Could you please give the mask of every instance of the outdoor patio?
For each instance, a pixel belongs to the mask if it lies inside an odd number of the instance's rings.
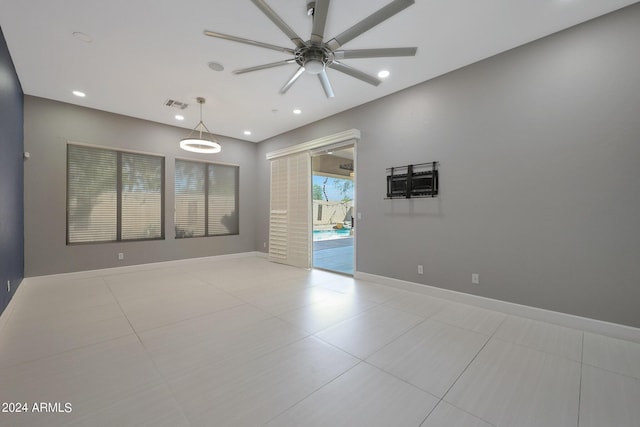
[[[314,241],[313,244],[313,264],[314,268],[320,268],[346,274],[353,275],[354,271],[353,259],[354,261],[353,237],[346,237],[342,238]]]

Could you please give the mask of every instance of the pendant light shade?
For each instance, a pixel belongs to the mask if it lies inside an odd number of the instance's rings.
[[[200,106],[200,120],[194,129],[190,132],[188,136],[180,141],[180,148],[187,151],[204,154],[208,154],[219,153],[221,150],[221,145],[214,140],[203,138],[203,129],[207,134],[212,134],[203,122],[202,117],[202,105],[206,102],[205,98],[199,97],[196,99]],[[194,133],[198,133],[198,135],[194,135]]]

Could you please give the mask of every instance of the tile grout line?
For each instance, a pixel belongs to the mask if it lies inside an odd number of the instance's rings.
[[[473,363],[495,335],[499,329],[506,320],[508,316],[505,316],[500,323],[489,337],[485,343],[463,370],[453,382],[451,385],[443,395],[442,401],[459,380]],[[484,421],[486,421],[478,416],[477,418],[481,419]]]
[[[276,419],[290,410],[310,397],[325,387],[332,383],[352,370],[356,367],[365,362],[363,360],[345,352],[359,361],[352,366],[320,386],[303,397],[299,400],[277,414],[264,422],[260,425],[265,425]]]
[[[437,399],[442,400],[442,398],[440,398],[429,391],[422,388],[398,376],[386,370],[367,361],[367,359],[379,351],[386,346],[386,345],[370,354],[367,358],[361,358],[358,356],[351,353],[346,350],[339,347],[314,335],[311,335],[316,339],[334,348],[351,356],[359,361],[354,367],[362,363],[366,364],[394,378],[399,381],[404,383],[420,391],[430,395]],[[401,336],[406,334],[404,332]]]
[[[132,333],[127,333],[127,334],[109,338],[106,339],[80,345],[60,351],[43,355],[34,359],[24,360],[14,363],[10,363],[3,366],[0,365],[0,369],[24,365],[44,360],[48,358],[60,356],[72,352],[117,340],[135,334],[135,332],[132,327]],[[103,283],[107,288],[121,312],[123,311],[117,300],[113,294],[107,283]],[[99,307],[108,305],[107,303],[89,307],[90,308]],[[103,279],[102,276],[95,276],[91,278]],[[129,324],[130,324],[124,313],[122,313]]]
[[[383,303],[381,303],[382,306],[404,312],[404,313],[416,315],[425,318],[425,320],[437,320],[432,318],[447,308],[448,305],[451,303],[445,300],[445,304],[444,304],[439,308],[429,315],[427,317],[423,314],[419,314],[414,311],[406,309],[389,306],[389,302],[390,303],[400,298],[400,296],[396,296],[391,298]],[[448,323],[442,321],[438,321],[441,323],[448,324]],[[459,328],[464,329],[457,325],[450,325],[455,326]],[[437,297],[428,297],[431,298],[437,299]]]
[[[312,332],[299,326],[295,324],[290,320],[280,317],[288,313],[309,307],[314,304],[303,307],[299,309],[295,309],[278,315],[273,316],[277,318],[288,324],[300,329],[304,332],[309,334],[309,336],[313,336],[319,339],[321,339],[316,335],[328,329],[338,325],[342,323],[353,319],[356,317],[368,312],[369,311],[380,306],[378,303],[374,303],[371,307],[365,309],[352,316],[351,315],[339,321],[321,329],[317,330],[316,332]]]
[[[304,303],[303,305],[290,309],[289,309],[277,314],[269,312],[266,308],[260,306],[252,302],[245,300],[243,297],[231,294],[233,296],[241,300],[245,303],[262,311],[274,317],[280,318],[280,316],[296,311],[305,309],[313,305],[317,304],[322,303],[330,297],[322,298],[319,300],[314,302]],[[303,290],[309,290],[312,288],[317,288],[325,290],[330,292],[334,292],[338,295],[345,295],[331,290],[314,285],[300,289]],[[280,296],[285,294],[291,292],[291,290],[286,290],[275,294],[276,296]]]
[[[582,331],[582,349],[581,354],[580,369],[580,377],[578,395],[578,401],[577,422],[576,426],[579,427],[580,423],[580,415],[581,401],[582,381],[584,365],[583,361],[584,359],[584,331]]]
[[[392,308],[385,307],[380,304],[375,304],[375,305],[365,310],[357,315],[341,321],[333,325],[316,332],[317,333],[311,334],[315,337],[322,340],[324,342],[328,342],[317,336],[320,332],[321,333],[326,330],[334,327],[351,320],[358,316],[366,314],[374,309],[380,308],[388,310],[396,310]],[[428,319],[422,319],[414,325],[409,327],[407,330],[403,331],[400,335],[381,347],[377,348],[363,359],[355,355],[352,355],[364,361],[371,356],[376,353],[380,351],[396,340],[427,320]],[[336,346],[336,347],[350,354],[352,354],[344,349]],[[412,315],[423,318],[414,314]],[[370,364],[371,366],[375,365]]]
[[[153,369],[162,384],[166,387],[169,394],[176,404],[177,408],[179,408],[180,413],[188,423],[192,426],[191,420],[186,414],[182,405],[175,395],[173,390],[167,380],[161,372],[153,358],[139,335],[137,330],[134,328],[115,294],[103,276],[102,279],[105,283],[105,285],[109,290],[123,314],[143,350],[146,357],[153,367]]]
[[[272,318],[280,320],[286,323],[287,322],[268,312],[261,308],[243,300],[239,297],[235,297],[243,301],[243,304],[237,305],[220,310],[199,315],[180,320],[166,325],[162,325],[152,328],[146,329],[140,332],[146,332],[162,328],[170,327],[174,325],[189,321],[214,314],[220,313],[234,309],[244,305],[250,306],[267,315],[267,319]],[[288,346],[308,338],[313,335],[306,331],[295,328],[300,332],[305,335],[290,342],[284,344],[256,357],[252,360],[265,356]],[[114,295],[118,305],[129,323],[134,333],[153,362],[153,360],[148,352],[146,347],[135,329],[124,312],[117,299]],[[157,369],[161,378],[165,379],[164,375]],[[223,290],[221,290],[229,295],[234,296]],[[110,287],[109,290],[113,293]],[[154,366],[157,367],[154,361]]]
[[[360,362],[365,362],[365,360],[354,354],[353,354],[346,350],[341,348],[336,345],[325,340],[315,335],[310,335],[310,337],[312,337],[317,340],[322,342],[322,343],[327,345],[354,358],[358,360],[360,365]]]
[[[10,364],[4,366],[0,366],[0,369],[10,368],[29,364],[42,361],[49,358],[56,357],[72,352],[88,348],[94,346],[107,343],[113,341],[121,339],[128,336],[135,335],[135,333],[131,333],[119,336],[95,342],[86,344],[71,348],[58,352],[46,355],[32,359]]]
[[[426,422],[429,417],[443,401],[456,409],[468,415],[481,421],[486,424],[494,427],[498,427],[497,425],[482,418],[463,409],[456,406],[451,403],[446,401],[442,398],[439,401],[430,412],[423,420],[419,426],[420,427]]]
[[[249,305],[263,312],[268,315],[273,316],[273,315],[258,307],[231,293],[208,282],[207,282],[195,275],[183,270],[180,272],[190,276],[195,280],[199,282],[203,285],[214,289],[227,295],[242,301],[242,304],[238,304],[232,306],[187,317],[168,324],[159,325],[145,329],[139,332],[146,332],[161,328],[170,326],[202,317],[214,314],[219,313],[239,307],[244,304]],[[129,320],[120,303],[120,301],[115,294],[108,283],[105,283],[131,327],[137,334],[137,332]],[[134,298],[126,298],[129,299],[141,299],[145,297],[136,297]],[[101,276],[101,278],[109,276]]]
[[[441,401],[451,387],[450,386],[441,398],[427,390],[402,378],[387,370],[368,361],[368,359],[384,349],[403,336],[407,334],[407,333],[429,321],[439,323],[448,327],[455,328],[466,332],[470,332],[479,336],[488,337],[487,342],[491,337],[487,335],[457,326],[444,323],[434,319],[427,318],[402,334],[400,336],[381,348],[375,351],[366,358],[362,360],[370,365],[375,367],[380,370],[422,391],[432,395]],[[486,343],[478,350],[478,354],[483,349]],[[469,363],[470,364],[473,360],[477,355],[477,353]],[[455,383],[459,377],[459,375],[454,382]],[[460,375],[465,372],[463,371]]]
[[[307,336],[311,336],[315,334],[311,332],[294,324],[293,323],[282,318],[281,316],[294,311],[305,309],[310,306],[321,302],[325,299],[307,304],[300,307],[291,309],[279,314],[275,314],[268,311],[265,308],[247,300],[241,296],[232,293],[222,289],[215,287],[218,289],[237,299],[241,300],[244,304],[254,308],[260,311],[273,318],[275,318],[284,322],[299,330],[301,332],[307,334]],[[319,287],[316,285],[312,285],[301,289],[309,289],[315,287]],[[276,294],[278,295],[287,293],[290,290],[285,290]],[[231,308],[238,307],[239,306],[235,306]],[[336,294],[340,294],[338,291]]]
[[[241,297],[233,294],[224,289],[203,280],[195,275],[185,272],[201,282],[235,298],[239,299],[243,303],[238,305],[221,310],[204,314],[181,320],[172,324],[160,326],[146,330],[143,332],[164,327],[169,327],[173,325],[201,317],[233,309],[245,305],[254,308],[267,316],[267,319],[276,319],[288,324],[295,328],[302,336],[291,341],[280,345],[251,359],[254,360],[265,357],[271,354],[309,338],[312,334],[291,324],[268,312],[262,308],[251,303],[245,300]],[[140,342],[153,364],[155,369],[180,409],[186,420],[191,424],[191,421],[184,411],[182,405],[175,395],[173,389],[155,363],[144,344],[136,333]],[[198,367],[184,372],[179,376],[183,376],[198,369]]]
[[[506,338],[498,337],[492,337],[491,338],[506,344],[528,350],[543,354],[547,356],[550,356],[554,358],[562,359],[579,364],[583,363],[579,360],[576,360],[570,357],[559,354],[553,353],[549,351],[520,343],[514,342]]]
[[[443,399],[444,398],[439,398],[438,402],[436,404],[422,420],[418,426],[419,427],[421,427],[427,420],[440,404],[442,403]]]
[[[461,378],[471,365],[485,348],[497,332],[501,325],[505,322],[507,317],[505,317],[496,328],[494,332],[490,335],[485,343],[463,370],[453,382],[451,385],[443,395],[439,403],[443,401],[446,396],[454,386],[460,378]],[[474,414],[468,412],[463,409],[459,408],[452,403],[447,401],[444,401],[457,409],[470,415],[490,425],[494,426],[494,424]],[[427,420],[428,416],[423,422]]]
[[[422,320],[402,333],[397,337],[372,353],[364,359],[362,359],[333,344],[316,337],[326,343],[362,361],[353,367],[363,363],[364,363],[388,375],[405,384],[431,396],[432,396],[439,400],[423,419],[418,426],[422,425],[444,398],[439,397],[428,391],[386,370],[367,361],[367,359],[390,345],[416,328],[428,321],[435,313],[428,317],[419,316]],[[415,315],[415,313],[410,313],[403,310],[398,310],[405,313]],[[378,304],[379,307],[384,307],[384,304]],[[466,329],[455,326],[460,329],[466,330]],[[445,323],[442,323],[448,326],[452,326]],[[391,309],[391,307],[385,307]]]
[[[382,368],[368,362],[367,359],[387,347],[419,326],[430,320],[452,327],[485,336],[487,335],[444,322],[433,319],[437,312],[441,311],[446,307],[442,307],[441,309],[427,317],[411,312],[399,309],[397,310],[409,314],[421,317],[422,320],[402,333],[397,337],[372,353],[364,359],[361,359],[357,356],[350,353],[345,350],[327,342],[327,343],[359,359],[364,363],[377,369],[410,386],[427,394],[435,397],[438,401],[419,425],[422,425],[444,398],[445,396],[470,365],[484,348],[506,319],[506,315],[501,321],[492,334],[488,336],[487,340],[480,350],[476,354],[465,368],[443,395],[443,397],[439,397],[426,390],[411,383]],[[383,307],[389,309],[395,309],[384,305],[386,304],[377,304],[378,307]],[[477,415],[469,414],[485,422],[482,418],[475,416]]]
[[[594,365],[587,363],[583,363],[581,364],[590,368],[599,370],[604,371],[610,374],[616,375],[622,377],[637,381],[640,381],[640,378],[636,377],[632,375],[619,372],[615,371],[595,365]]]

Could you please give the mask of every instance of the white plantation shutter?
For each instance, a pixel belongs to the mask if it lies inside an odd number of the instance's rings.
[[[272,261],[305,268],[310,268],[311,254],[310,227],[311,185],[310,156],[305,152],[289,156],[278,158],[271,161],[270,231],[269,236],[269,257]]]
[[[271,161],[270,212],[269,251],[269,256],[272,261],[285,263],[287,260],[287,224],[288,206],[287,187],[288,165],[288,159],[282,158]]]

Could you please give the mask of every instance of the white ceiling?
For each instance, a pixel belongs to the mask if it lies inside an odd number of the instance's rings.
[[[293,44],[260,10],[247,0],[0,0],[0,23],[25,94],[56,100],[191,129],[197,124],[199,112],[195,97],[205,96],[204,121],[213,133],[257,142],[381,97],[638,1],[632,0],[417,0],[415,4],[345,45],[344,49],[418,46],[417,56],[404,58],[352,59],[342,61],[372,75],[385,68],[392,74],[376,88],[332,69],[327,71],[336,96],[327,100],[317,77],[304,74],[285,95],[278,91],[297,69],[296,64],[239,75],[231,74],[232,70],[288,59],[289,55],[271,50],[204,36],[205,29],[291,48]],[[335,0],[330,4],[325,40],[336,35],[390,2],[386,0]],[[306,0],[267,0],[268,4],[305,40],[309,39],[312,21],[306,14]],[[167,98],[189,103],[183,123],[173,119],[178,110],[163,106]],[[217,73],[206,66],[211,61],[220,62],[226,69]],[[92,41],[88,43],[73,37],[74,31],[90,35]],[[72,96],[73,89],[87,92],[85,99]],[[294,107],[303,110],[301,115],[291,114]],[[243,134],[244,130],[252,130],[250,137]]]

